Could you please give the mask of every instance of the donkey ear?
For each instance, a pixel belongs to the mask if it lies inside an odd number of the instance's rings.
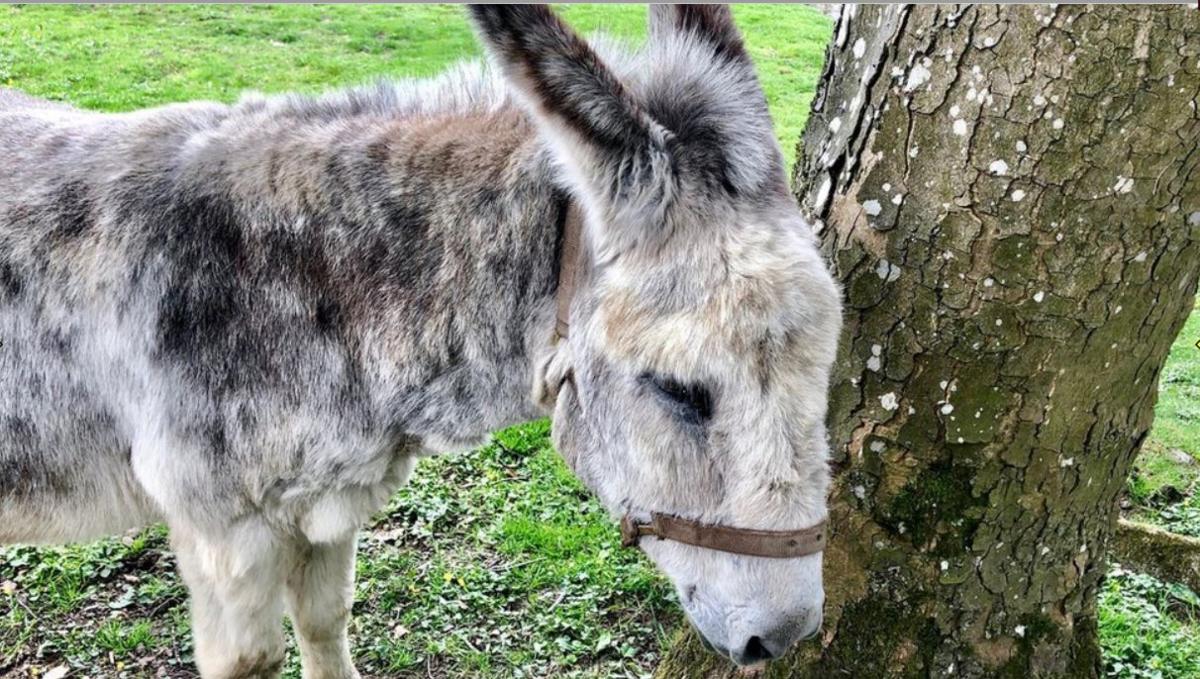
[[[647,193],[652,184],[661,184],[670,167],[665,130],[646,115],[593,49],[544,5],[472,5],[470,11],[482,40],[492,57],[554,147],[558,157],[580,189],[602,204],[598,206],[619,211],[648,206],[650,201],[662,202],[663,185]]]
[[[750,65],[751,61],[728,5],[695,5],[654,4],[650,6],[649,23],[649,32],[652,40],[671,33],[692,34],[710,44],[718,58],[726,61]]]

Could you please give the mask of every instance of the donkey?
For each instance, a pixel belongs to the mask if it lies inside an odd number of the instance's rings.
[[[347,641],[357,530],[405,480],[420,456],[474,446],[494,429],[550,413],[557,450],[676,587],[689,619],[714,650],[743,665],[766,661],[819,629],[823,599],[819,542],[797,551],[781,544],[826,520],[826,392],[840,327],[840,295],[791,196],[762,90],[730,12],[725,7],[653,7],[645,47],[590,46],[543,6],[480,6],[470,10],[489,63],[462,65],[431,81],[381,84],[322,96],[247,96],[234,105],[191,103],[117,115],[86,112],[7,91],[0,93],[0,517],[0,543],[74,541],[165,520],[190,595],[197,666],[204,678],[275,676],[285,658],[281,616],[293,619],[306,679],[356,677]]]

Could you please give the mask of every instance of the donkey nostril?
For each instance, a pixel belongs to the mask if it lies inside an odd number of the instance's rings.
[[[752,664],[773,659],[775,656],[767,648],[760,637],[756,636],[752,636],[748,641],[742,654],[743,664]]]

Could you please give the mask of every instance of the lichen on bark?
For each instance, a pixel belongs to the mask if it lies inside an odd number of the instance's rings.
[[[1095,677],[1101,672],[1095,620],[1096,594],[1124,480],[1151,423],[1159,371],[1195,297],[1200,248],[1200,13],[1183,7],[944,6],[846,6],[840,17],[796,165],[797,198],[816,224],[826,255],[843,284],[847,318],[828,414],[836,478],[831,500],[832,541],[826,553],[827,622],[822,637],[771,668],[769,676]],[[686,634],[663,662],[659,677],[729,676],[730,664],[705,656]],[[867,46],[856,58],[852,45],[861,37]]]

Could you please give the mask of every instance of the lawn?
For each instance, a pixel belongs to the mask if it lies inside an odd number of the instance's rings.
[[[424,461],[413,480],[362,535],[353,633],[358,666],[365,676],[410,677],[620,677],[648,675],[680,619],[668,585],[635,553],[619,548],[616,530],[550,448],[545,421],[503,431],[487,446],[470,454]],[[116,111],[197,98],[232,101],[244,90],[313,92],[387,76],[425,76],[479,52],[459,7],[441,6],[14,6],[0,7],[0,84],[95,109]],[[0,548],[0,676],[37,676],[61,666],[91,677],[191,676],[186,599],[160,527],[87,545],[53,549]],[[1176,344],[1164,374],[1155,430],[1130,485],[1129,514],[1200,536],[1200,466],[1186,462],[1200,455],[1200,315],[1196,313]],[[1109,675],[1134,678],[1200,676],[1200,602],[1194,593],[1116,568],[1101,592],[1101,633]],[[756,5],[735,9],[759,68],[784,149],[791,159],[820,70],[831,23],[811,7]],[[644,35],[644,10],[640,6],[563,6],[565,18],[586,31],[601,29],[639,41]],[[287,673],[299,676],[294,652]]]
[[[616,677],[648,675],[681,619],[669,587],[636,552],[620,549],[617,531],[548,445],[547,422],[537,422],[500,433],[491,444],[468,455],[428,460],[361,537],[353,631],[355,660],[365,676],[390,677]],[[313,92],[385,77],[428,76],[479,51],[460,7],[446,6],[48,6],[0,7],[0,84],[97,110],[118,111],[199,98],[231,102],[244,90]],[[32,676],[63,667],[94,677],[139,676],[192,676],[186,598],[160,527],[138,534],[62,549],[0,549],[0,676]],[[786,153],[793,154],[822,63],[831,22],[811,7],[747,6],[735,10],[759,67]],[[566,19],[585,31],[603,30],[633,40],[644,39],[645,7],[608,5],[561,7]],[[298,658],[289,657],[288,676],[298,676]]]

